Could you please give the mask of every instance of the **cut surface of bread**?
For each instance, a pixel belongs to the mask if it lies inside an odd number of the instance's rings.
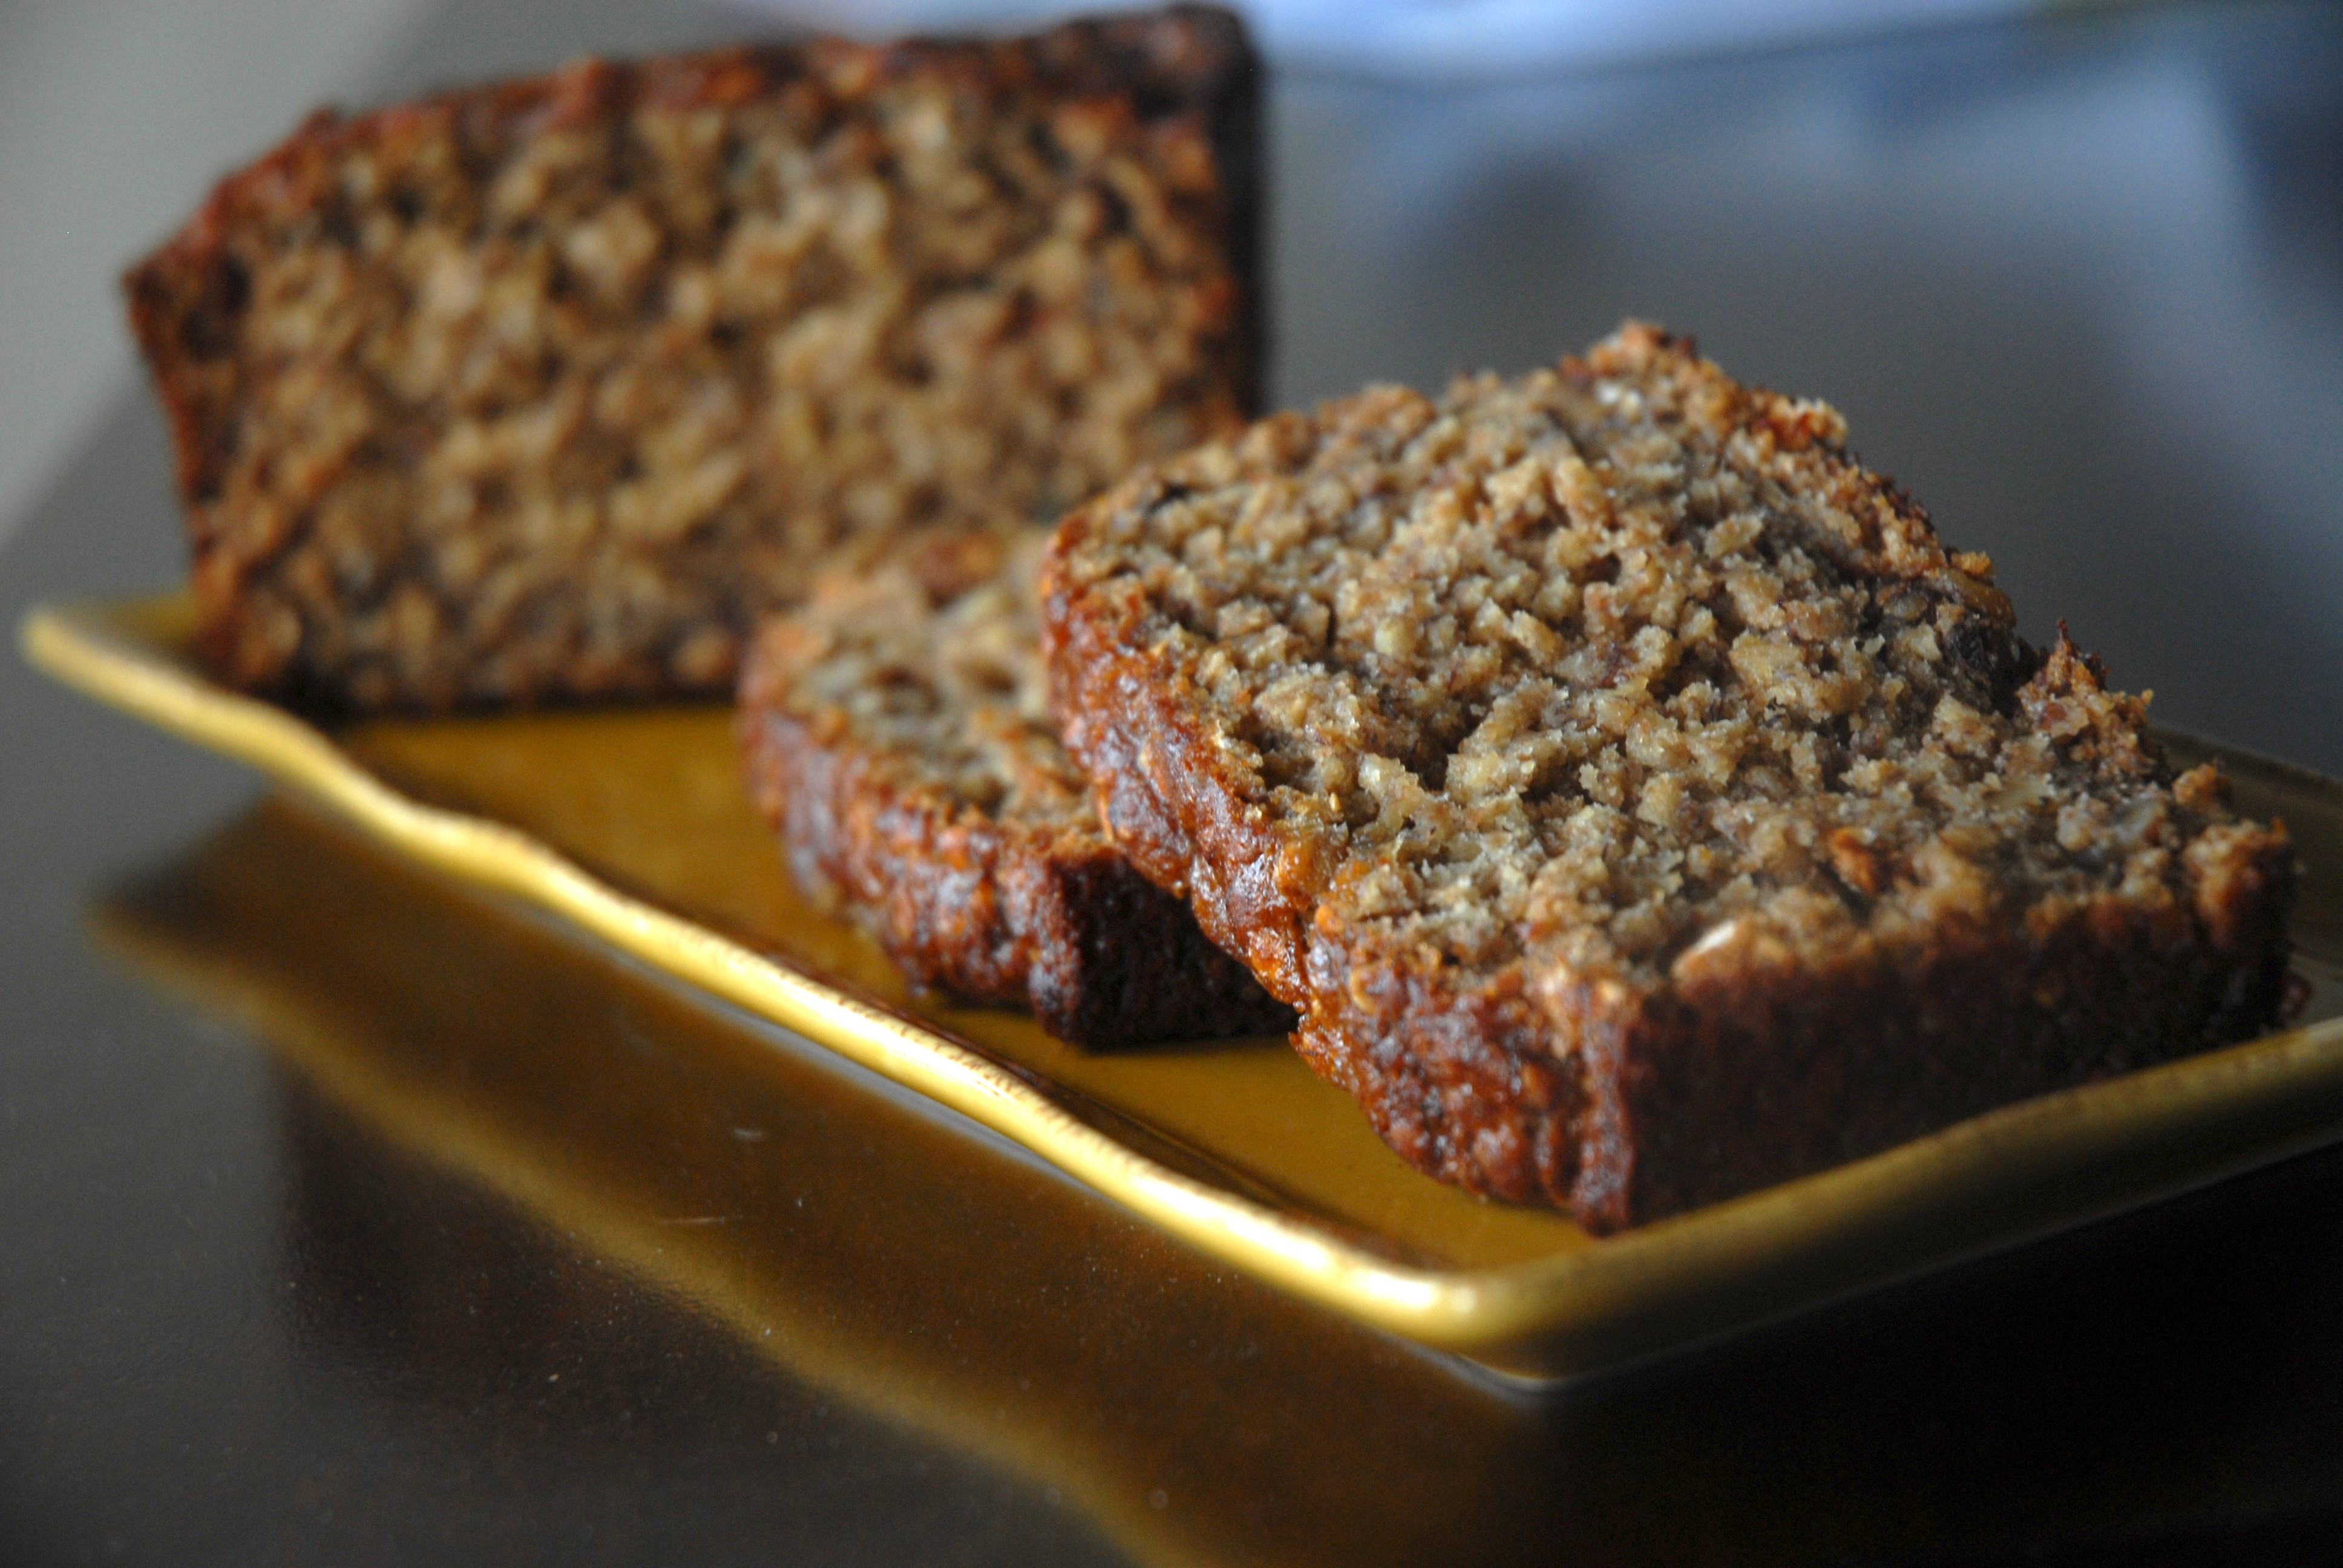
[[[770,619],[758,636],[743,669],[739,720],[753,798],[781,835],[800,885],[859,920],[913,981],[974,1000],[1031,1008],[1051,1035],[1085,1047],[1287,1032],[1292,1014],[1263,992],[1242,964],[1207,941],[1186,907],[1146,880],[1110,847],[1098,825],[1086,780],[1060,747],[1046,709],[1031,594],[1042,533],[1033,529],[1010,549],[1001,573],[941,603],[914,573],[897,568],[826,579],[802,608]]]
[[[1253,279],[1255,69],[1241,28],[1227,12],[1189,7],[1066,25],[1026,40],[866,45],[828,41],[569,69],[345,118],[322,113],[257,164],[225,180],[190,226],[127,278],[132,317],[173,427],[206,651],[225,678],[250,689],[333,706],[424,708],[726,689],[756,616],[795,600],[821,565],[891,557],[925,538],[1048,521],[1140,460],[1242,425],[1256,392]]]
[[[1515,379],[1465,378],[1438,400],[1379,387],[1148,467],[1066,518],[1043,581],[1044,648],[1066,745],[1095,783],[1114,842],[1302,1016],[1296,1043],[1318,1071],[1358,1095],[1383,1137],[1416,1166],[1483,1192],[1571,1207],[1589,1229],[1611,1231],[1827,1167],[2008,1101],[2260,1032],[2281,1010],[2296,864],[2282,829],[2235,819],[2212,769],[2174,777],[2144,731],[2145,700],[2114,692],[2063,635],[2046,655],[2026,646],[1983,557],[1947,552],[1918,506],[1853,459],[1833,409],[1738,386],[1681,339],[1634,324],[1580,358]]]

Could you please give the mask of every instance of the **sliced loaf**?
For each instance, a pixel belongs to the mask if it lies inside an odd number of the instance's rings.
[[[1379,387],[1146,468],[1067,518],[1044,578],[1044,646],[1066,745],[1097,786],[1114,842],[1302,1016],[1296,1044],[1321,1073],[1356,1094],[1391,1146],[1424,1171],[1488,1193],[1569,1206],[1590,1229],[1614,1230],[1821,1169],[2011,1101],[2256,1034],[2280,1013],[2297,868],[2283,829],[2236,819],[2212,768],[2174,777],[2144,729],[2145,700],[2116,693],[2062,636],[2046,655],[2025,645],[1985,558],[1946,551],[1918,506],[1853,459],[1831,407],[1740,387],[1677,337],[1634,325],[1580,358],[1517,379],[1466,378],[1438,400]]]
[[[1034,530],[1012,551],[998,575],[943,602],[912,572],[899,568],[826,580],[808,605],[765,626],[744,668],[739,719],[754,799],[782,836],[799,883],[862,922],[913,981],[973,1000],[1029,1007],[1054,1037],[1089,1047],[1287,1031],[1292,1014],[1261,990],[1242,965],[1205,940],[1186,907],[1143,879],[1104,840],[1084,779],[1060,748],[1045,706],[1031,594],[1042,533]]]

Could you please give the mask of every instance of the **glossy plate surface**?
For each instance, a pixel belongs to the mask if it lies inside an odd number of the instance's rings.
[[[637,960],[775,1022],[993,1129],[1206,1253],[1360,1321],[1520,1376],[1564,1376],[1649,1354],[2144,1202],[2334,1140],[2343,1124],[2343,785],[2253,758],[2224,753],[2244,809],[2287,819],[2310,873],[2297,928],[2298,966],[2316,985],[2304,1026],[2247,1045],[2005,1110],[1845,1167],[1597,1242],[1560,1216],[1482,1201],[1418,1175],[1383,1150],[1353,1106],[1273,1039],[1089,1056],[1057,1044],[1022,1016],[911,997],[874,945],[802,901],[740,787],[728,711],[713,706],[366,722],[327,733],[297,716],[214,686],[184,656],[187,605],[166,598],[34,612],[22,629],[27,657],[70,685],[172,732],[250,764],[408,858],[554,913]],[[2191,759],[2205,749],[2176,736],[2174,750]]]

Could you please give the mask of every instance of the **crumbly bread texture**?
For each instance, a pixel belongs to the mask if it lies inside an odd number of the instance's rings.
[[[2063,635],[2046,656],[2023,644],[1985,558],[1946,551],[1918,506],[1851,458],[1832,408],[1739,387],[1681,339],[1634,324],[1587,355],[1515,380],[1462,379],[1439,401],[1382,387],[1146,469],[1067,518],[1043,581],[1044,646],[1065,742],[1096,783],[1114,842],[1302,1016],[1296,1044],[1320,1072],[1359,1096],[1383,1137],[1419,1168],[1487,1193],[1569,1206],[1590,1229],[1612,1231],[1858,1157],[1998,1104],[2258,1032],[2281,1010],[2296,867],[2283,829],[2235,819],[2211,768],[2174,778],[2143,729],[2146,699],[2114,693]]]
[[[1233,15],[1185,7],[1062,26],[1028,40],[743,48],[634,65],[598,63],[344,119],[322,113],[258,164],[225,180],[188,228],[128,276],[132,317],[174,427],[206,652],[226,678],[248,688],[324,704],[424,708],[725,689],[757,615],[797,599],[821,561],[891,558],[927,538],[1046,522],[1142,459],[1242,426],[1256,394],[1253,286],[1255,65]]]
[[[1088,1047],[1288,1031],[1293,1014],[1264,993],[1241,963],[1206,940],[1185,905],[1141,877],[1105,840],[1085,779],[1060,746],[1047,710],[1031,594],[1043,534],[1036,529],[1013,548],[999,575],[940,605],[914,573],[898,568],[824,582],[802,609],[768,621],[745,663],[738,719],[754,799],[782,836],[799,883],[860,920],[914,982],[980,1000],[1030,1007],[1052,1036]]]

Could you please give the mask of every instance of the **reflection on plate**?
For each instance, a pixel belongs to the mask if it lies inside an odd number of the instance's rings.
[[[1091,1057],[1060,1046],[1021,1016],[914,999],[865,940],[802,903],[739,785],[727,713],[713,708],[655,708],[364,723],[327,735],[292,714],[213,686],[184,656],[188,607],[176,598],[34,612],[23,628],[27,656],[63,680],[176,734],[254,765],[407,857],[558,914],[636,959],[777,1022],[1005,1135],[1205,1253],[1364,1322],[1525,1376],[1556,1376],[1620,1362],[2155,1199],[2343,1135],[2343,786],[2252,758],[2226,755],[2244,809],[2287,819],[2310,869],[2296,940],[2318,991],[2307,1026],[2237,1048],[2002,1111],[1857,1163],[1596,1242],[1560,1216],[1484,1202],[1420,1176],[1383,1151],[1347,1098],[1315,1081],[1281,1043],[1262,1040]]]
[[[612,1273],[650,1290],[669,1309],[615,1330],[638,1372],[679,1352],[672,1312],[714,1327],[795,1383],[1061,1500],[1137,1563],[1176,1564],[1524,1561],[1591,1505],[1542,1481],[1552,1462],[1537,1404],[1214,1267],[1068,1183],[801,1047],[370,846],[315,813],[271,799],[98,903],[92,922],[103,945],[146,978],[256,1034],[286,1067],[281,1099],[299,1331],[362,1340],[328,1355],[391,1372],[384,1382],[468,1411],[550,1332],[612,1311],[599,1286],[548,1302],[560,1280]],[[441,1170],[518,1210],[528,1224],[481,1228],[479,1203],[430,1193]],[[1652,1452],[1648,1422],[1601,1433],[1611,1452]]]

